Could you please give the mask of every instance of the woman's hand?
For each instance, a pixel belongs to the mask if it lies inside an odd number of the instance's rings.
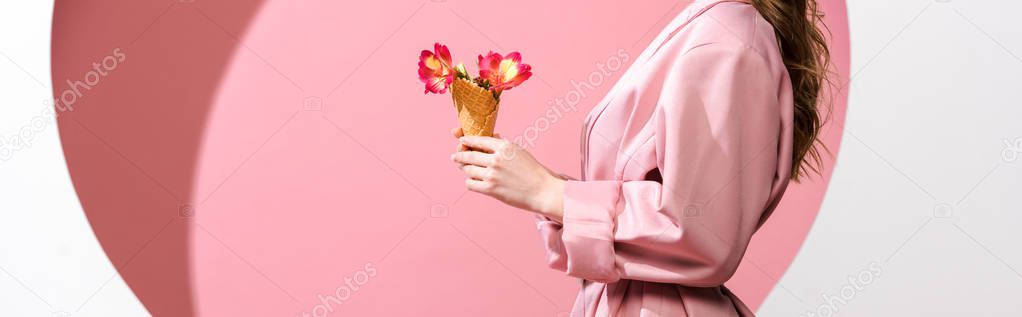
[[[467,177],[465,182],[467,189],[493,197],[509,205],[534,212],[555,220],[560,221],[563,215],[563,194],[565,181],[552,173],[525,150],[507,140],[498,137],[464,136],[459,128],[451,132],[459,139],[458,151],[451,156],[452,160],[457,163]]]

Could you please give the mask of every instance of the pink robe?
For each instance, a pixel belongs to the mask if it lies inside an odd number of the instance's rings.
[[[575,302],[571,316],[753,316],[752,312],[722,284],[735,273],[753,233],[760,227],[777,204],[788,183],[791,169],[793,101],[791,84],[771,25],[750,4],[740,1],[696,0],[653,41],[588,117],[582,137],[582,180],[569,180],[565,188],[563,225],[542,217],[537,224],[546,246],[550,266],[582,280],[582,289]]]

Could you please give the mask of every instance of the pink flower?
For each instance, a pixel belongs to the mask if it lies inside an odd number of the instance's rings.
[[[418,66],[418,72],[419,78],[425,85],[425,93],[431,93],[444,94],[453,82],[456,74],[453,68],[452,58],[450,52],[446,46],[439,43],[435,43],[433,52],[427,50],[423,50],[420,55]]]
[[[531,77],[531,66],[521,63],[521,54],[518,52],[513,52],[504,57],[497,53],[491,51],[486,56],[480,55],[478,62],[480,70],[480,78],[487,80],[490,85],[490,89],[498,94],[504,90],[509,90],[519,85],[523,82]]]

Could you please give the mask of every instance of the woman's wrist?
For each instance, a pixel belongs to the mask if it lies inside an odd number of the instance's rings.
[[[551,177],[546,181],[540,194],[536,196],[539,200],[537,203],[538,207],[536,212],[543,216],[559,222],[563,219],[563,196],[566,183],[564,179],[551,175]]]

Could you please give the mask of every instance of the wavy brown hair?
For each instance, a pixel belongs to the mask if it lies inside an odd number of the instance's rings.
[[[818,174],[822,168],[821,151],[827,150],[818,137],[825,119],[820,115],[819,106],[829,106],[829,102],[824,103],[821,97],[825,85],[830,84],[830,55],[825,34],[826,27],[822,21],[823,17],[815,0],[751,0],[752,4],[773,27],[777,38],[783,60],[792,82],[794,97],[794,133],[791,179],[797,181],[808,174]]]

